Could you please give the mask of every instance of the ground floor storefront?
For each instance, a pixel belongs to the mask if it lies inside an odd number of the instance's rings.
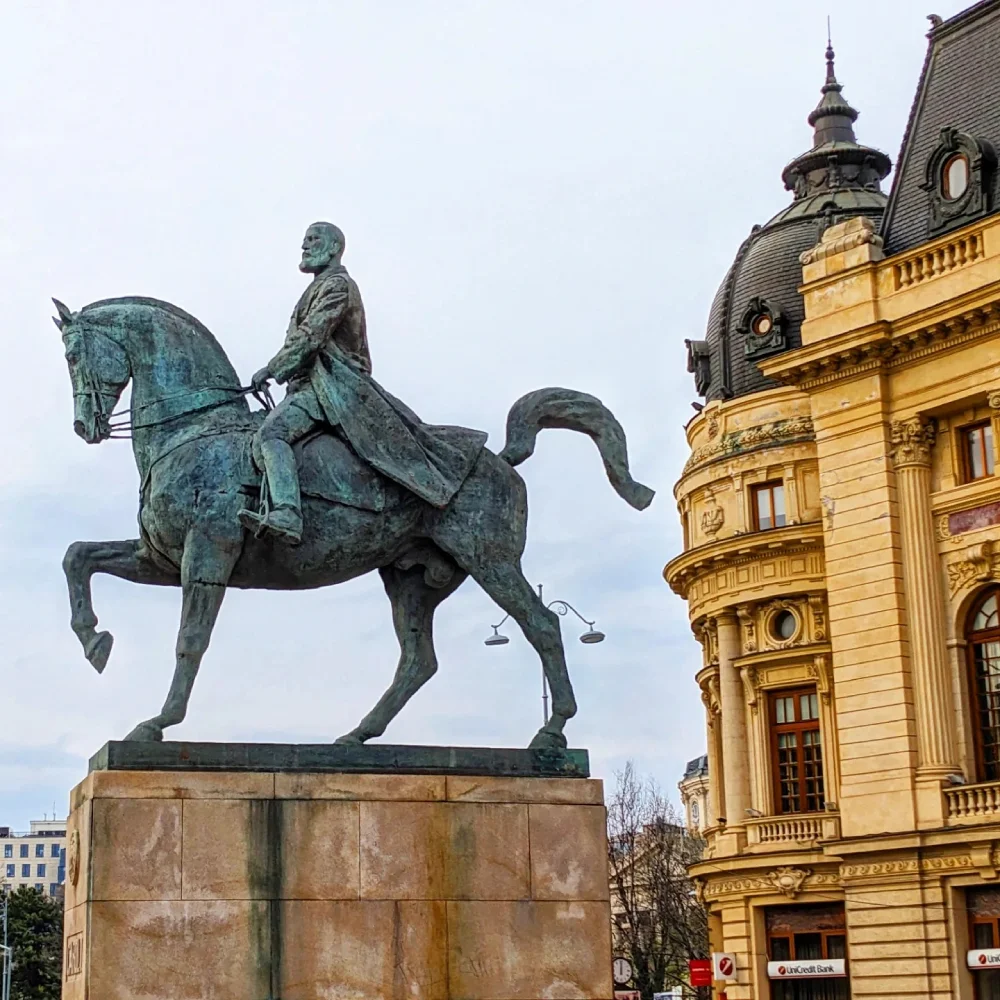
[[[734,969],[728,980],[715,980],[712,996],[729,1000],[848,1000],[852,998],[955,998],[959,1000],[1000,1000],[1000,840],[967,844],[948,853],[920,850],[849,854],[835,862],[828,854],[768,865],[765,858],[705,861],[692,871],[708,909],[712,952],[732,956]]]

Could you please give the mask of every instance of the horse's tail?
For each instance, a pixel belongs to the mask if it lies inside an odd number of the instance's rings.
[[[625,432],[613,414],[594,396],[565,388],[549,387],[526,394],[514,403],[507,417],[505,446],[498,456],[514,467],[532,455],[539,430],[550,428],[570,429],[589,435],[598,447],[611,485],[624,500],[638,510],[646,509],[653,497],[654,491],[633,479],[630,473]]]

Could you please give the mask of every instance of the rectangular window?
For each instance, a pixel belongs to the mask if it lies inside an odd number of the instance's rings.
[[[752,487],[751,493],[752,497],[754,529],[760,531],[785,526],[786,518],[783,484],[780,480]]]
[[[44,893],[44,883],[35,883],[34,886],[35,891],[39,893]]]
[[[57,844],[52,844],[50,854],[51,858],[56,859],[60,858],[60,846]]]
[[[964,427],[959,429],[962,459],[962,477],[964,482],[970,482],[993,475],[995,470],[995,463],[992,424],[990,420],[981,423]]]
[[[775,962],[847,959],[844,905],[805,905],[807,906],[769,907],[765,912],[765,927],[767,938],[767,960]],[[849,981],[845,976],[799,980],[771,980],[770,995],[773,1000],[849,1000]]]
[[[818,696],[814,689],[774,692],[769,696],[772,745],[772,766],[775,794],[775,809],[777,813],[794,813],[822,811],[825,805],[824,794],[822,747],[819,725]]]
[[[13,844],[4,844],[4,858],[13,858]]]
[[[25,858],[29,857],[29,844],[19,844],[19,855],[21,858]]]
[[[22,864],[21,869],[21,878],[30,878],[31,872],[31,868],[30,864]]]
[[[45,845],[41,843],[35,845],[35,858],[45,858]]]
[[[11,878],[15,877],[15,864],[7,864],[6,867],[6,877]]]
[[[41,878],[46,877],[46,864],[38,864],[36,867],[36,877]]]
[[[59,886],[57,883],[50,883],[49,890],[49,896],[54,897],[58,896]]]

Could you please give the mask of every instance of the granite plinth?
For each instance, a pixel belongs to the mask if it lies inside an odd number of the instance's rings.
[[[298,772],[389,772],[397,774],[442,774],[520,777],[589,777],[589,754],[583,749],[538,749],[414,746],[379,744],[349,745],[327,744],[262,744],[110,741],[90,759],[90,770],[148,770]]]
[[[106,769],[94,769],[72,793],[67,870],[63,1000],[477,1000],[608,1000],[612,997],[610,915],[602,782],[582,777],[464,774],[468,759],[441,773],[315,769],[218,770],[214,763],[189,769],[122,769],[122,759],[109,752]]]

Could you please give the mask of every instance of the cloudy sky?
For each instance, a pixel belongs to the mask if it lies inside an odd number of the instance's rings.
[[[0,470],[0,621],[0,823],[20,826],[64,806],[91,753],[158,710],[169,683],[180,593],[96,578],[94,605],[117,642],[104,676],[93,673],[72,633],[60,561],[68,542],[133,537],[139,483],[128,444],[86,445],[72,434],[72,400],[49,296],[77,308],[103,297],[137,293],[173,301],[209,325],[245,379],[275,352],[304,279],[296,269],[302,232],[313,219],[331,219],[348,233],[347,263],[365,298],[376,378],[429,421],[485,428],[499,449],[507,409],[521,393],[553,383],[599,394],[627,428],[635,475],[659,490],[651,509],[637,514],[612,493],[590,441],[567,432],[547,432],[525,466],[531,512],[524,572],[550,596],[571,601],[609,635],[602,646],[581,646],[572,619],[563,628],[581,712],[568,728],[571,744],[590,748],[594,773],[608,778],[628,757],[672,792],[686,760],[704,751],[703,714],[693,676],[701,661],[681,602],[663,583],[660,571],[681,545],[671,489],[682,465],[693,391],[682,340],[701,335],[711,297],[742,237],[787,203],[779,172],[812,138],[805,120],[822,84],[827,4],[787,0],[754,3],[600,2],[378,2],[51,3],[7,6],[0,120],[0,283],[6,433]],[[376,575],[307,594],[229,593],[185,720],[171,734],[191,740],[326,741],[353,727],[389,682],[397,656],[386,600]],[[385,734],[390,742],[522,746],[541,722],[539,664],[520,634],[498,649],[481,642],[502,614],[469,581],[437,613],[440,671]],[[896,156],[926,45],[924,8],[906,0],[839,0],[833,27],[838,73],[860,116],[858,137]],[[935,12],[948,17],[965,4],[941,0]]]

